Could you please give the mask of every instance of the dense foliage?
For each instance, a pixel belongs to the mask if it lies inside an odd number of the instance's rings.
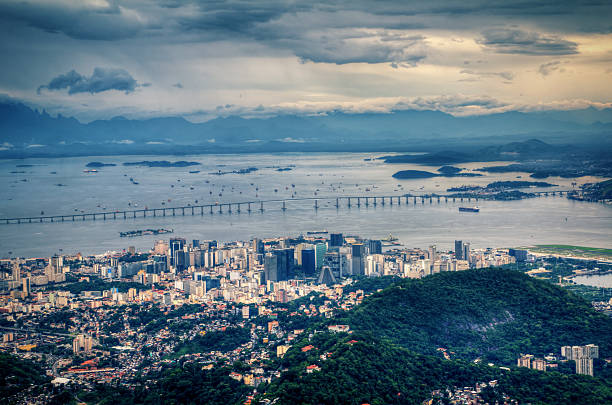
[[[201,365],[190,363],[186,363],[182,365],[176,364],[166,367],[159,371],[147,375],[147,380],[151,379],[157,381],[148,385],[144,385],[132,391],[119,387],[111,387],[104,385],[98,385],[92,391],[78,393],[78,398],[89,403],[96,403],[100,405],[113,404],[121,405],[144,404],[218,404],[223,405],[240,403],[242,398],[249,392],[250,388],[228,376],[232,370],[219,364],[210,370],[202,369]]]
[[[507,371],[498,368],[472,364],[458,360],[450,361],[415,353],[369,334],[356,333],[352,335],[320,333],[295,345],[284,357],[283,364],[288,370],[268,387],[266,395],[269,399],[278,398],[279,404],[395,404],[419,404],[431,394],[432,390],[456,387],[473,386],[477,383],[498,380],[498,385],[490,398],[500,397],[502,392],[522,403],[564,403],[585,404],[606,403],[612,400],[612,385],[604,381],[577,375],[564,375],[554,372],[546,373],[525,369]],[[308,374],[305,368],[310,365],[318,365],[321,369]],[[306,352],[301,350],[306,344],[315,346]],[[322,354],[326,355],[326,361],[321,358]]]
[[[192,339],[181,344],[175,350],[177,355],[181,355],[189,353],[206,353],[212,351],[220,351],[225,352],[230,351],[249,341],[250,337],[250,333],[248,329],[237,327],[229,327],[222,331],[216,331],[208,332],[203,335],[197,335]]]
[[[25,389],[29,388],[31,384],[36,385],[43,384],[49,380],[42,372],[37,365],[29,361],[21,359],[5,353],[0,353],[0,403],[8,402],[9,397]]]
[[[520,353],[529,353],[540,356],[552,352],[559,352],[562,345],[580,345],[592,343],[600,346],[600,353],[608,357],[612,351],[612,319],[593,310],[585,300],[550,283],[534,279],[515,271],[498,269],[441,273],[418,280],[402,280],[395,285],[365,299],[363,303],[341,319],[357,331],[370,331],[423,354],[434,354],[439,347],[448,349],[461,358],[472,360],[479,357],[497,364],[514,364]]]

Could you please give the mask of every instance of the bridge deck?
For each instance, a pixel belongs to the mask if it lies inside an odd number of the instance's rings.
[[[314,208],[319,209],[318,201],[332,201],[336,207],[340,209],[340,203],[344,201],[349,208],[353,205],[386,205],[401,204],[403,198],[405,203],[428,200],[445,201],[472,201],[478,201],[478,197],[453,197],[449,195],[437,194],[425,194],[421,195],[403,194],[401,195],[366,195],[305,197],[301,198],[257,200],[209,204],[205,204],[170,207],[145,208],[128,210],[106,211],[56,215],[46,215],[26,217],[2,218],[0,224],[14,224],[73,221],[122,219],[142,217],[201,215],[208,213],[213,214],[215,210],[223,214],[223,208],[227,208],[227,213],[240,213],[244,207],[249,212],[255,210],[264,211],[264,204],[282,203],[281,209],[286,211],[287,203],[293,202],[314,201]],[[535,196],[562,195],[567,194],[566,190],[550,192],[534,192]]]

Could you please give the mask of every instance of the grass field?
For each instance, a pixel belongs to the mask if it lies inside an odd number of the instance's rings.
[[[535,245],[537,246],[527,248],[530,252],[538,253],[557,254],[555,255],[567,256],[591,258],[601,258],[612,259],[612,249],[606,248],[587,247],[567,245]]]

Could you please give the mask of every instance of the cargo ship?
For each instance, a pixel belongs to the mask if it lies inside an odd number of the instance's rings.
[[[479,212],[480,209],[477,207],[459,207],[459,211],[462,212]]]

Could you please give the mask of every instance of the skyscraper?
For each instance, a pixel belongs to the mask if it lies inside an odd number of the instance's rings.
[[[352,266],[352,274],[359,276],[365,274],[365,263],[364,265],[365,257],[365,246],[362,244],[354,244],[351,246]]]
[[[252,246],[254,253],[259,254],[263,254],[264,252],[264,246],[263,241],[257,238],[254,238],[252,242]]]
[[[326,244],[322,243],[317,243],[315,246],[315,264],[317,269],[319,269],[323,266],[324,260],[325,255],[327,251],[327,247]]]
[[[463,244],[461,240],[455,240],[455,256],[456,260],[463,260]]]
[[[343,235],[340,233],[336,234],[332,233],[330,236],[329,246],[332,247],[338,247],[343,245]]]
[[[186,264],[184,248],[185,246],[185,239],[181,238],[174,238],[170,240],[169,244],[170,254],[170,265],[176,269],[176,272],[182,272],[187,268]]]
[[[316,268],[315,255],[315,249],[301,249],[301,262],[303,271],[306,276],[314,276]]]
[[[264,272],[266,281],[281,281],[288,280],[291,271],[293,267],[293,249],[276,249],[266,253],[264,260]]]
[[[470,244],[466,242],[466,243],[463,244],[463,255],[462,253],[463,260],[467,260],[469,262],[471,257],[470,252]]]
[[[31,291],[31,282],[29,277],[26,277],[22,279],[23,294],[26,296],[29,296]]]
[[[370,255],[375,254],[382,254],[382,242],[379,240],[369,240],[368,243],[368,252]]]
[[[429,256],[430,261],[431,259],[432,265],[435,260],[436,260],[437,256],[436,247],[435,245],[430,245],[428,250]]]

